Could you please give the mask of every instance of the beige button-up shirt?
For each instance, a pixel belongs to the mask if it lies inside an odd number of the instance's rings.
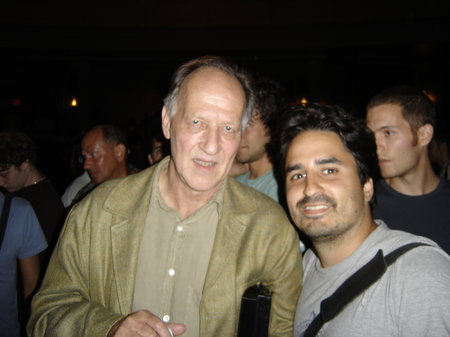
[[[189,337],[199,337],[199,308],[201,297],[215,236],[223,194],[223,188],[220,189],[215,198],[183,220],[178,213],[164,202],[159,190],[159,184],[153,184],[151,200],[146,220],[138,258],[137,270],[133,306],[133,311],[146,309],[157,315],[165,322],[173,322],[186,324],[187,330],[182,336]],[[159,166],[155,174],[158,182],[162,172],[167,169],[167,165]]]

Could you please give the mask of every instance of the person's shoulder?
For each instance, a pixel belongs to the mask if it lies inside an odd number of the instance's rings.
[[[16,196],[11,196],[10,213],[8,224],[10,221],[13,223],[15,228],[16,226],[16,230],[21,231],[26,228],[33,227],[38,227],[40,228],[38,219],[34,210],[31,204],[26,199]]]
[[[118,193],[135,188],[148,188],[144,181],[150,179],[154,169],[155,168],[151,167],[132,174],[125,177],[109,180],[102,183],[93,190],[91,194],[96,197],[107,196],[112,193]]]
[[[279,231],[290,230],[295,231],[285,211],[280,204],[264,194],[248,186],[235,181],[234,179],[229,179],[227,187],[224,194],[224,207],[227,207],[229,211],[239,216],[244,223],[253,224],[258,224],[258,226],[248,226],[258,230],[266,230],[274,233]]]
[[[375,184],[374,191],[375,189],[375,194],[377,199],[391,198],[400,199],[407,196],[401,193],[394,189],[383,179],[378,179]]]
[[[229,186],[229,190],[232,195],[234,200],[241,200],[245,203],[251,203],[253,207],[258,208],[258,212],[261,207],[266,207],[271,208],[282,209],[280,205],[275,201],[271,198],[263,193],[255,189],[232,178],[229,178],[228,181]]]
[[[445,179],[441,177],[440,180],[440,185],[442,185],[442,189],[444,194],[450,197],[450,180]]]
[[[372,240],[372,245],[383,249],[384,253],[386,254],[395,249],[403,245],[413,242],[417,242],[425,244],[431,246],[438,247],[437,243],[430,239],[426,237],[418,235],[413,234],[402,230],[392,229],[383,220],[378,219],[374,220],[377,225],[377,229],[374,233],[375,236],[373,242]]]
[[[137,207],[138,207],[139,202],[143,200],[144,196],[149,194],[151,187],[150,187],[153,170],[153,168],[149,168],[123,178],[113,179],[102,183],[93,190],[74,207],[78,209],[87,209],[91,208],[115,210],[116,212],[127,214]]]
[[[431,289],[441,294],[438,296],[450,296],[450,289],[447,284],[450,284],[450,256],[435,244],[418,246],[400,256],[394,264],[390,267],[393,278],[397,284],[401,283],[403,288],[408,290],[420,288]]]
[[[384,255],[386,255],[399,248],[412,243],[416,243],[421,244],[406,253],[398,260],[401,261],[398,265],[408,266],[415,268],[419,267],[421,269],[429,267],[434,268],[440,265],[444,268],[448,269],[450,277],[450,256],[443,250],[439,246],[436,242],[428,238],[399,230],[395,230],[387,229],[387,233],[384,238],[382,244]]]
[[[21,213],[26,212],[33,211],[31,204],[25,199],[21,197],[17,196],[10,196],[11,200],[10,212],[11,211]]]
[[[246,172],[242,174],[235,177],[233,178],[239,182],[244,183],[248,181],[249,177],[249,172]]]

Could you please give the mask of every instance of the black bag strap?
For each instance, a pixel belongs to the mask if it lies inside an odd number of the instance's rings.
[[[320,313],[314,319],[308,327],[304,334],[304,337],[315,337],[324,324],[338,315],[344,308],[348,304],[378,280],[380,279],[390,265],[394,263],[399,257],[415,247],[422,246],[429,246],[429,244],[417,242],[413,242],[400,247],[385,256],[380,248],[374,258],[348,278],[332,295],[322,301],[320,307]]]
[[[1,249],[6,228],[9,215],[10,208],[12,197],[8,195],[4,195],[4,199],[2,211],[0,219],[0,249]]]

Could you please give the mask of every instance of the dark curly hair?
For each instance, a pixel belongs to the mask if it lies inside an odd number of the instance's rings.
[[[255,95],[255,108],[257,116],[259,116],[266,127],[270,130],[275,123],[276,120],[280,115],[288,106],[287,94],[285,88],[278,82],[266,77],[261,76],[255,78],[253,82],[253,88]]]
[[[28,160],[30,164],[34,164],[36,160],[37,156],[37,146],[33,140],[27,135],[21,132],[0,132],[0,172],[8,169],[12,166],[18,167],[24,162]]]
[[[355,159],[359,178],[362,185],[370,178],[376,179],[380,176],[376,151],[376,145],[373,133],[367,128],[364,120],[356,118],[338,106],[324,106],[317,104],[312,104],[304,106],[295,106],[285,111],[281,122],[276,133],[277,137],[276,141],[280,155],[279,163],[283,177],[287,150],[293,139],[300,133],[310,130],[330,131],[338,134],[345,146]]]

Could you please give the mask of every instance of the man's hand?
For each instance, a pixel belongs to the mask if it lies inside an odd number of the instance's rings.
[[[111,329],[107,336],[110,337],[136,337],[134,336],[143,337],[173,337],[169,329],[170,328],[174,336],[178,336],[184,333],[186,329],[185,324],[165,323],[158,317],[146,310],[140,310],[129,315],[116,323]]]

